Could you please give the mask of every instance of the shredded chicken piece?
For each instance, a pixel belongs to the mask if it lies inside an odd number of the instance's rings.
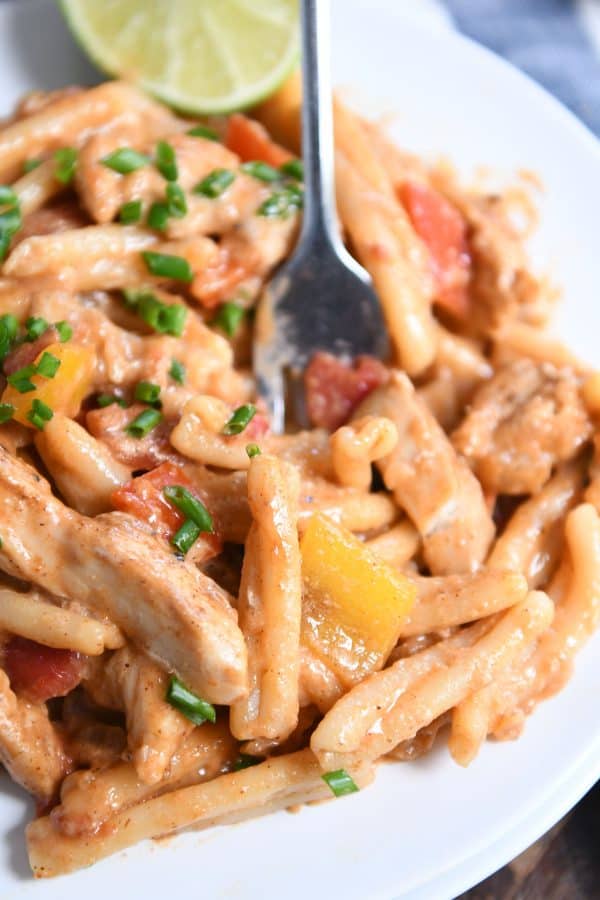
[[[121,513],[109,513],[90,519],[70,510],[52,496],[49,486],[35,470],[11,456],[0,446],[0,486],[2,546],[0,553],[0,566],[24,579],[33,581],[56,595],[76,600],[106,615],[168,671],[175,671],[190,688],[211,702],[229,703],[243,695],[246,689],[246,651],[243,637],[236,623],[236,615],[225,592],[190,564],[176,558],[163,542],[142,529],[139,521]]]
[[[487,492],[516,495],[534,493],[543,487],[555,464],[572,459],[591,435],[591,424],[582,401],[578,377],[569,369],[558,369],[549,364],[537,364],[527,358],[501,369],[476,392],[467,415],[452,437],[453,445],[470,463]]]
[[[56,793],[61,782],[70,769],[70,763],[59,735],[49,720],[46,704],[33,704],[16,696],[11,689],[6,673],[0,668],[0,760],[14,780],[43,802],[48,803]]]
[[[99,704],[124,710],[126,715],[128,748],[138,777],[144,784],[154,784],[162,779],[173,755],[193,727],[192,723],[166,701],[169,677],[159,666],[143,654],[130,647],[124,647],[112,655],[108,663],[102,662],[95,676],[85,681],[86,689],[92,698]]]
[[[457,455],[447,437],[414,389],[409,379],[403,373],[395,372],[387,385],[376,390],[356,409],[355,418],[369,415],[385,416],[393,421],[398,429],[399,441],[394,450],[377,463],[387,487],[393,492],[395,501],[406,511],[422,535],[425,559],[432,573],[442,575],[473,571],[483,562],[494,534],[494,527],[478,482],[465,464]]]

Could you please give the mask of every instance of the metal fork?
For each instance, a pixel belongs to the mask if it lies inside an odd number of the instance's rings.
[[[266,402],[274,432],[282,432],[286,416],[286,396],[294,396],[294,419],[300,426],[307,425],[300,383],[300,374],[317,350],[327,351],[339,357],[369,354],[382,358],[388,355],[388,339],[380,306],[367,273],[349,254],[342,243],[336,218],[333,140],[332,100],[329,58],[329,0],[301,0],[303,102],[302,123],[305,190],[303,220],[297,246],[290,260],[280,268],[264,291],[257,310],[253,364],[259,393]]]

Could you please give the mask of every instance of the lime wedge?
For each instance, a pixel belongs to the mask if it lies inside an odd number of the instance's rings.
[[[108,73],[134,82],[174,107],[190,113],[223,113],[253,105],[274,91],[291,71],[298,57],[298,0],[150,0],[61,0],[61,5],[72,32],[95,63]]]

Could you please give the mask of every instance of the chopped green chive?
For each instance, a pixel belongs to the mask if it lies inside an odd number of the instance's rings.
[[[358,787],[350,775],[343,769],[339,769],[322,775],[321,777],[329,787],[335,796],[339,797],[359,791]]]
[[[192,522],[198,527],[200,531],[212,533],[214,529],[212,518],[203,503],[193,495],[184,487],[180,485],[171,485],[164,488],[163,494],[168,501],[186,516],[186,519]]]
[[[43,335],[49,327],[49,323],[43,317],[31,317],[26,320],[25,325],[26,333],[25,340],[30,342],[34,341]]]
[[[302,182],[304,179],[304,169],[302,159],[293,159],[283,164],[280,168],[281,173]]]
[[[55,151],[53,156],[55,164],[54,176],[58,181],[64,185],[69,185],[75,174],[77,162],[77,149],[70,147],[65,147]]]
[[[239,771],[259,764],[264,761],[263,758],[241,753],[233,765],[233,771]]]
[[[0,185],[0,206],[14,206],[18,205],[19,201],[17,196],[12,187],[5,185]]]
[[[136,400],[152,405],[160,403],[160,386],[146,381],[141,381],[136,386],[134,395]]]
[[[40,166],[42,161],[38,159],[33,158],[25,160],[23,166],[23,170],[26,175]]]
[[[256,213],[261,216],[268,217],[288,218],[293,213],[302,208],[303,204],[303,190],[296,185],[290,184],[280,191],[274,193],[261,204]]]
[[[235,173],[230,170],[222,169],[215,169],[194,187],[193,192],[211,199],[219,197],[233,182],[235,178]]]
[[[112,152],[100,160],[103,165],[122,175],[128,174],[135,171],[149,163],[149,157],[129,147],[122,147]]]
[[[33,399],[31,408],[25,417],[39,430],[44,430],[46,423],[52,419],[54,414],[51,408],[38,399]]]
[[[150,251],[143,251],[142,255],[148,269],[153,275],[170,279],[177,280],[189,283],[193,280],[193,273],[188,261],[184,258],[179,256],[167,254],[163,254]]]
[[[152,409],[146,409],[133,419],[125,429],[126,433],[133,437],[140,439],[148,435],[162,420],[162,415],[158,410]]]
[[[17,335],[18,327],[18,319],[12,314],[7,313],[0,316],[0,361],[3,361],[8,354]]]
[[[187,213],[188,209],[185,195],[180,185],[174,182],[169,182],[166,189],[166,195],[168,211],[169,215],[175,218],[182,218]]]
[[[261,181],[269,183],[279,180],[281,176],[279,170],[261,161],[249,161],[244,163],[240,167],[241,171]]]
[[[10,420],[15,411],[15,407],[9,403],[0,403],[0,424],[3,424]]]
[[[150,227],[160,231],[166,230],[169,216],[169,210],[166,204],[162,202],[156,202],[151,205],[147,219],[147,223]]]
[[[8,383],[16,389],[20,393],[26,393],[35,390],[35,386],[30,379],[36,372],[36,368],[34,364],[30,364],[7,376]]]
[[[207,721],[214,724],[216,721],[216,712],[214,706],[196,695],[183,684],[176,676],[172,676],[167,690],[166,699],[169,704],[179,711],[195,724],[200,725]]]
[[[61,365],[61,361],[55,356],[45,350],[36,368],[36,373],[47,378],[53,378]]]
[[[223,434],[230,436],[240,434],[248,425],[256,413],[256,407],[251,404],[246,404],[237,408],[223,428]]]
[[[262,454],[260,448],[256,443],[251,443],[247,445],[245,449],[248,456],[251,459],[258,455]]]
[[[171,544],[177,549],[184,557],[200,535],[201,530],[192,520],[186,520],[171,540]]]
[[[175,152],[172,146],[168,143],[164,141],[159,141],[156,148],[156,166],[165,179],[169,181],[176,181],[178,177],[178,170]]]
[[[105,408],[115,403],[124,408],[126,407],[125,401],[115,395],[108,394],[104,393],[106,394],[101,394],[96,397],[96,402],[97,406],[101,408]]]
[[[145,322],[156,331],[178,337],[183,333],[188,313],[187,307],[180,304],[166,304],[162,302],[150,291],[123,290],[123,294],[128,306],[134,309]]]
[[[200,124],[200,125],[195,126],[186,132],[187,135],[195,137],[201,137],[213,141],[219,141],[219,134],[213,129]]]
[[[142,200],[133,200],[124,204],[119,211],[119,221],[123,224],[133,224],[140,221],[142,214]]]
[[[53,325],[58,333],[60,342],[63,343],[71,339],[73,334],[73,330],[70,324],[64,320],[56,323]]]
[[[216,315],[210,323],[221,328],[229,338],[234,336],[245,314],[244,308],[238,304],[232,301],[226,301],[220,307]]]
[[[185,381],[186,373],[185,365],[178,360],[172,358],[171,366],[169,370],[169,374],[172,379],[178,384],[183,385]]]

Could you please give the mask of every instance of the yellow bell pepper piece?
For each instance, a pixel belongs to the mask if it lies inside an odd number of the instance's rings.
[[[52,409],[53,412],[59,412],[70,417],[77,416],[83,399],[90,392],[95,362],[95,356],[92,350],[83,346],[69,342],[51,344],[42,351],[34,361],[34,365],[38,365],[45,352],[57,358],[60,363],[55,375],[51,378],[38,374],[31,375],[29,379],[36,389],[22,394],[13,386],[8,384],[3,392],[1,402],[14,405],[13,419],[26,426],[33,427],[27,416],[31,409],[33,400],[37,399]]]
[[[302,635],[303,642],[319,657],[328,663],[343,681],[351,684],[383,666],[397,641],[402,623],[414,602],[416,590],[409,580],[378,558],[352,533],[320,514],[315,514],[310,520],[301,541],[302,569],[304,589]]]

